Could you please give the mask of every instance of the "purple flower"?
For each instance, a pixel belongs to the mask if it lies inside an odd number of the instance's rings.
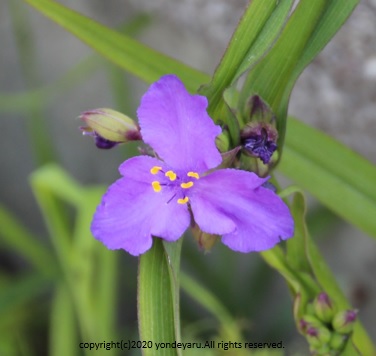
[[[222,242],[235,251],[245,252],[267,250],[282,240],[293,236],[293,220],[287,206],[274,192],[261,186],[268,178],[260,178],[254,173],[233,169],[224,169],[208,172],[219,165],[222,160],[221,155],[215,146],[215,139],[221,132],[220,127],[215,125],[206,112],[207,99],[202,96],[189,94],[180,80],[175,75],[166,75],[150,87],[143,97],[137,112],[143,140],[153,148],[159,158],[144,156],[134,157],[124,162],[119,168],[122,178],[109,187],[95,213],[91,228],[93,235],[110,249],[123,249],[134,255],[142,254],[152,246],[152,236],[160,237],[167,241],[177,241],[191,224],[192,217],[204,233],[222,235]]]
[[[247,125],[243,129],[241,134],[243,146],[246,152],[252,156],[260,158],[264,164],[268,164],[274,152],[276,151],[277,147],[276,141],[278,136],[277,132],[272,125],[260,122],[262,123],[251,123]]]

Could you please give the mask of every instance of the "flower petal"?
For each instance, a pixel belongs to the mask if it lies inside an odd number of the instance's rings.
[[[176,169],[190,170],[200,172],[206,171],[219,165],[221,161],[221,156],[215,144],[215,139],[221,132],[220,127],[214,124],[206,112],[207,104],[207,99],[203,96],[189,94],[180,80],[174,75],[166,75],[152,85],[142,98],[137,112],[143,140],[152,147],[165,162]]]
[[[201,178],[196,183],[194,193],[191,197],[191,206],[195,220],[202,230],[209,233],[222,235],[222,242],[235,251],[245,252],[266,250],[272,247],[280,241],[292,237],[294,230],[294,222],[287,206],[280,197],[270,190],[261,186],[267,179],[260,178],[254,173],[232,169],[222,169]]]
[[[155,192],[149,183],[137,179],[148,177],[142,169],[137,169],[140,175],[136,175],[136,179],[132,179],[130,169],[138,159],[141,166],[153,158],[145,157],[137,157],[123,163],[121,170],[125,169],[127,177],[120,179],[110,186],[95,214],[92,222],[91,229],[93,235],[110,249],[123,249],[134,255],[142,254],[152,246],[152,236],[157,236],[169,241],[174,241],[180,238],[190,223],[190,215],[186,205],[179,205],[174,201],[170,201],[174,193],[171,189],[163,187],[161,192]]]
[[[168,171],[170,168],[162,161],[152,157],[143,155],[139,156],[133,157],[123,162],[119,167],[119,171],[121,175],[125,178],[136,181],[151,184],[151,182],[157,179],[158,177],[150,172],[151,168],[157,166],[161,167],[164,171]]]

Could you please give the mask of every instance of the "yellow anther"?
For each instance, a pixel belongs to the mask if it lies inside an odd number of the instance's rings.
[[[177,177],[176,173],[174,173],[174,172],[170,170],[166,172],[165,175],[167,177],[171,180],[169,181],[175,181]]]
[[[191,171],[187,173],[187,176],[197,178],[195,179],[199,179],[200,178],[198,173],[194,172],[191,172]]]
[[[181,187],[185,189],[186,189],[191,187],[195,184],[191,181],[186,183],[181,183]]]
[[[161,187],[160,182],[156,181],[153,181],[152,184],[152,186],[155,192],[160,192],[162,188]]]
[[[177,200],[178,204],[185,204],[190,200],[188,199],[190,198],[186,197],[182,199],[179,199]]]
[[[155,175],[156,174],[163,169],[161,168],[163,167],[157,166],[155,166],[150,169],[151,174]]]

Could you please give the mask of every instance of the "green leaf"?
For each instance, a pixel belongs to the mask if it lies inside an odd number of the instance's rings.
[[[277,126],[279,133],[279,146],[282,147],[285,133],[287,108],[291,91],[298,77],[306,66],[329,41],[351,13],[360,0],[350,0],[346,1],[340,0],[318,0],[314,1],[308,0],[301,0],[274,46],[263,59],[251,71],[246,80],[241,97],[241,107],[245,107],[245,103],[250,95],[257,93],[270,105],[277,118]]]
[[[264,23],[262,28],[247,52],[238,68],[236,73],[232,81],[233,84],[242,74],[248,70],[262,58],[272,47],[274,43],[281,33],[282,29],[286,25],[289,13],[294,2],[294,0],[269,1],[261,0],[256,5],[256,1],[251,1],[249,8],[244,17],[244,21],[248,23],[245,28],[237,28],[233,38],[238,35],[241,37],[245,36],[247,43],[249,40],[249,35],[255,33],[254,26],[254,17],[258,16],[255,7],[261,5],[262,7],[261,11],[265,14],[265,6],[272,6],[273,8],[269,16]],[[225,53],[233,57],[238,50],[238,44],[231,41],[230,46],[234,45],[231,49],[234,53],[230,53],[230,47]],[[247,16],[250,11],[254,12],[248,19]]]
[[[18,56],[19,67],[24,82],[27,88],[32,88],[39,84],[38,75],[38,68],[36,65],[36,47],[33,40],[33,33],[28,16],[27,10],[23,5],[21,0],[14,0],[9,5],[9,14],[11,18],[10,22],[13,27],[13,29]],[[47,129],[48,126],[44,109],[36,100],[28,113],[28,119],[26,122],[28,129],[28,134],[35,161],[39,164],[43,164],[55,160],[55,153],[52,138]]]
[[[82,187],[72,179],[59,167],[52,164],[39,169],[31,175],[32,187],[50,232],[50,236],[61,266],[70,295],[77,314],[82,338],[88,340],[109,339],[114,336],[115,312],[114,308],[116,292],[116,253],[105,250],[107,249],[92,237],[89,228],[95,209],[104,191],[103,187]],[[75,208],[75,219],[66,219],[67,212],[73,208]],[[110,349],[109,353],[114,354],[117,349]]]
[[[103,67],[104,60],[96,54],[93,54],[84,59],[53,82],[43,86],[36,85],[30,85],[31,89],[24,92],[10,93],[0,92],[0,112],[21,112],[27,114],[38,108],[44,107],[54,100],[58,99],[60,95],[85,80],[92,76],[94,72]],[[130,35],[138,32],[148,24],[149,20],[145,15],[139,15],[118,28],[123,33]],[[119,74],[120,68],[109,63],[106,63],[111,75],[112,86],[123,90],[123,73]],[[128,101],[123,92],[120,99],[120,94],[115,97],[115,103],[117,104],[119,111],[126,112],[120,109],[126,108]]]
[[[68,218],[66,208],[62,201],[67,200],[73,204],[78,204],[84,197],[76,184],[56,165],[52,164],[43,167],[32,173],[30,177],[30,181],[32,189],[43,215],[49,234],[52,243],[58,258],[61,267],[65,274],[69,276],[69,264],[71,259],[72,247],[71,243],[72,225]]]
[[[181,342],[181,336],[180,309],[180,264],[181,250],[183,238],[181,238],[174,243],[170,243],[166,241],[163,241],[163,245],[165,252],[169,268],[169,272],[171,285],[171,289],[173,305],[174,323],[175,335],[175,339],[177,342]],[[180,350],[178,350],[178,354],[180,354]]]
[[[64,356],[66,355],[77,356],[81,354],[79,349],[77,346],[79,343],[78,333],[74,309],[69,291],[63,283],[57,285],[51,308],[50,316],[49,355],[54,356]]]
[[[376,191],[375,187],[376,175],[376,167],[365,159],[348,148],[325,134],[289,116],[289,129],[287,133],[284,153],[278,169],[283,174],[291,179],[301,187],[307,190],[321,202],[346,220],[350,222],[371,236],[376,237],[376,221],[374,214],[376,203]]]
[[[212,81],[207,85],[200,89],[200,93],[208,97],[209,101],[209,112],[215,120],[222,117],[220,114],[224,107],[224,103],[222,98],[224,90],[232,85],[239,77],[244,72],[257,62],[272,45],[280,33],[284,25],[293,1],[291,0],[272,1],[268,0],[252,0],[249,5],[234,33],[227,49],[221,61],[214,74]]]
[[[293,195],[293,201],[290,209],[293,216],[294,220],[295,227],[294,236],[286,241],[286,258],[289,265],[296,271],[307,273],[311,273],[311,268],[306,257],[304,253],[305,249],[305,242],[304,237],[307,233],[307,229],[305,219],[305,210],[306,208],[304,199],[301,199],[302,194],[298,193]]]
[[[337,32],[351,14],[360,1],[358,0],[348,0],[344,1],[340,0],[332,0],[326,2],[326,6],[314,30],[309,39],[306,43],[305,48],[294,70],[294,75],[290,85],[292,86],[297,78],[303,70],[317,55]]]
[[[162,241],[158,238],[154,238],[152,248],[140,257],[139,267],[138,294],[138,318],[139,324],[140,340],[153,342],[153,348],[142,349],[145,356],[156,354],[156,343],[176,341],[176,334],[174,308],[174,295],[169,262]],[[178,355],[179,349],[167,348],[166,349],[158,350],[161,355]]]
[[[5,315],[13,312],[17,308],[24,305],[49,290],[51,286],[51,280],[37,273],[31,273],[22,276],[14,280],[6,286],[2,286],[0,296],[0,319],[5,319]]]
[[[141,44],[127,36],[110,29],[76,12],[65,7],[54,1],[48,0],[24,0],[27,2],[52,20],[60,25],[105,57],[148,83],[156,81],[163,75],[169,73],[179,75],[180,79],[184,82],[189,90],[193,91],[197,90],[197,84],[205,83],[208,79],[207,76],[172,58]]]
[[[15,251],[27,260],[42,273],[47,276],[53,276],[57,274],[57,266],[50,253],[46,247],[44,247],[39,238],[35,236],[25,228],[21,222],[8,211],[0,205],[0,237],[7,247]]]
[[[242,334],[239,325],[226,308],[215,295],[214,295],[207,289],[201,285],[196,281],[187,275],[182,273],[181,276],[181,281],[183,290],[193,299],[197,301],[201,305],[215,317],[219,321],[221,325],[222,335],[221,335],[224,339],[236,341],[242,341]]]

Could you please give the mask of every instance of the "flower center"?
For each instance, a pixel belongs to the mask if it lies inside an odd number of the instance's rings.
[[[158,193],[162,191],[162,188],[166,187],[173,188],[174,195],[172,197],[167,203],[176,197],[179,197],[175,201],[179,204],[185,204],[189,202],[189,198],[187,195],[189,189],[194,186],[194,180],[189,178],[200,179],[199,173],[190,171],[187,173],[179,176],[175,171],[169,170],[166,172],[163,171],[162,167],[158,166],[153,166],[150,170],[151,174],[156,176],[160,179],[152,181],[151,185],[154,191],[154,192]]]

